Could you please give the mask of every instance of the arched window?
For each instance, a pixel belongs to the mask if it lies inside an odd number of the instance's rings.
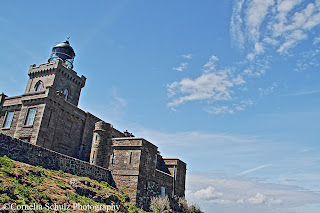
[[[65,100],[67,101],[68,100],[69,90],[67,89],[64,90]]]
[[[43,85],[42,81],[38,81],[35,86],[35,91],[40,91],[41,90]]]

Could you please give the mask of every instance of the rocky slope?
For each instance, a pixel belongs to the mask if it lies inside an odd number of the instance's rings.
[[[120,191],[110,186],[105,182],[98,182],[85,177],[80,177],[59,171],[49,170],[14,161],[6,157],[0,157],[0,206],[1,212],[26,212],[53,212],[51,211],[63,212],[139,212],[143,213],[143,211],[130,204],[128,196]]]

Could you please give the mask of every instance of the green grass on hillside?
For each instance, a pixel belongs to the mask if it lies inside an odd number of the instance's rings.
[[[115,188],[111,187],[108,183],[95,181],[85,177],[81,177],[58,171],[45,169],[37,166],[33,166],[12,160],[5,156],[0,158],[0,209],[9,204],[17,205],[21,208],[27,208],[27,206],[34,205],[32,209],[39,209],[39,205],[44,208],[41,210],[23,210],[19,212],[52,212],[48,207],[59,209],[63,208],[64,209],[57,212],[76,212],[72,210],[66,210],[66,206],[70,205],[70,209],[72,209],[74,203],[79,204],[83,206],[88,205],[97,209],[111,207],[117,205],[120,207],[120,211],[108,211],[111,212],[116,212],[143,213],[144,211],[129,203],[129,199],[127,195]],[[98,211],[90,210],[76,211],[77,212],[107,212],[106,210]],[[2,212],[18,212],[15,210],[0,210]]]

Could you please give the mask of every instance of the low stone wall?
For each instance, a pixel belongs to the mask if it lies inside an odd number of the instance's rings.
[[[115,183],[113,179],[110,171],[104,168],[90,164],[87,162],[61,154],[57,152],[52,151],[45,148],[15,139],[0,133],[0,155],[3,156],[5,155],[14,160],[29,164],[31,165],[40,166],[47,169],[58,170],[72,174],[80,176],[84,176],[99,181],[104,181],[108,183],[112,186],[115,186]]]

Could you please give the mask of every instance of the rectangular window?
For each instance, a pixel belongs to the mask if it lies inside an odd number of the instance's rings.
[[[132,154],[134,153],[130,152],[129,165],[132,163]]]
[[[28,109],[28,112],[25,124],[25,125],[29,126],[27,125],[33,125],[34,120],[35,118],[36,112],[36,108],[32,108]]]
[[[161,196],[164,197],[165,197],[165,187],[163,186],[161,186]]]
[[[92,156],[92,160],[91,163],[95,162],[94,161],[95,155],[95,151],[94,151]]]
[[[114,164],[114,153],[112,153],[111,160],[111,164]]]
[[[50,113],[47,125],[47,129],[49,126],[52,114],[52,110],[50,110]]]
[[[98,141],[98,134],[95,133],[95,136],[94,143],[97,143]]]
[[[7,112],[6,118],[4,123],[3,128],[10,128],[13,118],[14,114],[14,112]]]

